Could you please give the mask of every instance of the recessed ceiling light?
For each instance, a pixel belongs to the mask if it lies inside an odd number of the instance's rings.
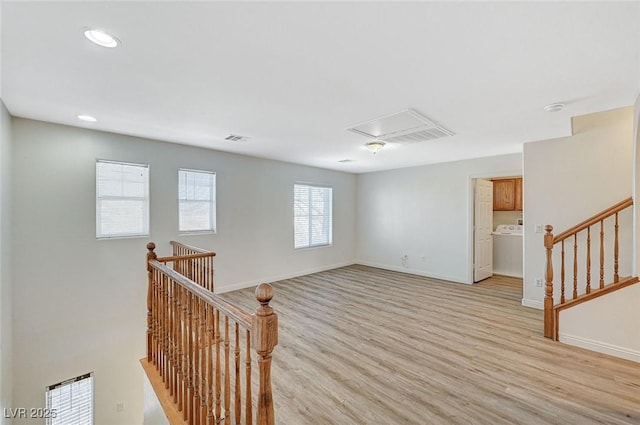
[[[564,103],[554,103],[545,106],[544,109],[547,112],[557,112],[562,111],[565,105]]]
[[[103,31],[92,29],[88,29],[84,31],[85,37],[89,40],[96,44],[104,47],[113,48],[117,47],[120,44],[118,39],[111,35]]]
[[[98,120],[94,117],[89,115],[81,114],[76,116],[78,117],[77,118],[82,121],[89,122],[95,122]]]

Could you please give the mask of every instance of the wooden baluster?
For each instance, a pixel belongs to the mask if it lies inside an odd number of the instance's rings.
[[[576,299],[578,295],[577,290],[578,286],[577,282],[578,264],[577,247],[578,249],[577,242],[577,234],[575,234],[574,237],[574,253],[573,274],[573,299]]]
[[[205,268],[205,272],[206,288],[211,291],[213,292],[212,281],[210,275],[211,265],[212,261],[212,257],[208,257],[204,259]]]
[[[204,288],[206,288],[206,283],[204,277],[204,268],[203,264],[204,260],[203,258],[199,258],[198,260],[197,258],[198,264],[198,279],[199,279],[198,283]]]
[[[153,317],[154,285],[154,271],[150,264],[150,262],[157,259],[157,254],[154,252],[155,248],[155,244],[151,242],[146,245],[148,250],[146,258],[147,263],[148,281],[147,306],[147,361],[151,363],[153,356]]]
[[[216,310],[215,317],[215,325],[214,329],[215,333],[215,398],[216,396],[215,405],[215,410],[216,424],[219,424],[221,419],[221,369],[220,371],[221,363],[220,342],[221,338],[220,333],[220,314],[219,310]]]
[[[565,245],[564,240],[562,240],[561,245],[561,295],[560,302],[562,305],[565,301]]]
[[[186,422],[187,418],[188,402],[187,403],[188,378],[188,338],[189,332],[188,323],[189,293],[186,289],[182,289],[182,332],[181,330],[182,337],[181,341],[182,351],[182,371],[181,394],[181,398],[182,402],[179,410],[183,412],[183,418]]]
[[[176,292],[174,298],[175,301],[174,312],[175,323],[173,324],[174,330],[174,335],[176,343],[175,364],[175,378],[173,382],[173,402],[178,406],[178,410],[181,410],[182,402],[180,398],[180,385],[182,378],[182,332],[181,334],[182,326],[182,288],[180,285],[176,285],[175,290]]]
[[[260,304],[253,316],[252,331],[252,345],[258,355],[259,377],[260,375],[257,414],[257,425],[275,425],[275,419],[271,383],[271,366],[272,358],[271,354],[278,342],[278,317],[269,303],[273,297],[273,288],[268,284],[260,284],[256,290],[256,298]],[[551,236],[551,249],[553,245]],[[545,234],[545,243],[547,238]],[[552,273],[550,276],[552,282]]]
[[[229,349],[230,345],[229,324],[228,316],[225,316],[224,321],[225,332],[224,341],[225,363],[225,375],[224,379],[225,383],[224,394],[225,420],[225,425],[231,425],[230,402],[230,358],[230,353]]]
[[[159,373],[164,383],[164,358],[165,354],[164,347],[164,285],[167,277],[163,274],[159,278],[158,297],[158,350],[159,354],[158,361],[158,367]]]
[[[207,420],[207,310],[208,304],[204,300],[201,304],[200,323],[200,403],[198,415],[200,419],[198,423],[201,424],[205,424]]]
[[[615,215],[615,224],[614,228],[615,232],[614,241],[614,283],[619,282],[619,231],[618,212]]]
[[[172,398],[174,396],[174,392],[175,372],[176,372],[175,363],[176,350],[175,343],[175,306],[176,302],[175,297],[175,289],[178,284],[171,278],[168,290],[169,294],[169,300],[168,304],[169,314],[168,326],[169,336],[169,375],[168,384],[169,394]]]
[[[163,284],[163,341],[164,363],[163,361],[164,369],[163,378],[165,385],[165,389],[169,389],[169,377],[170,373],[169,368],[169,344],[170,346],[169,336],[169,287],[171,279],[166,275]]]
[[[240,369],[240,341],[239,324],[235,322],[235,346],[234,355],[235,363],[234,361],[235,369],[235,401],[234,405],[235,409],[235,425],[241,425],[241,392]]]
[[[553,236],[552,232],[553,228],[550,224],[545,226],[544,244],[546,251],[545,285],[544,312],[544,336],[548,338],[555,338],[554,331],[554,322],[553,307],[554,303],[553,296],[553,269],[552,260],[553,240]]]
[[[201,358],[200,396],[201,395],[199,410],[200,408],[199,417],[199,424],[204,424],[206,419],[207,393],[207,350],[206,346],[207,340],[206,336],[207,328],[207,314],[208,304],[203,301],[202,304],[202,309],[200,323],[201,329],[200,336]]]
[[[197,297],[195,297],[195,306],[193,319],[194,321],[194,374],[194,397],[193,395],[194,403],[194,409],[193,413],[194,417],[193,424],[199,424],[200,391],[200,379],[201,375],[200,364],[200,346],[199,342],[200,332],[200,312],[201,300]]]
[[[214,384],[213,369],[213,355],[214,333],[214,322],[215,318],[214,313],[214,308],[210,307],[208,310],[207,319],[207,395],[207,425],[214,425],[214,399],[213,388]]]
[[[600,223],[600,272],[599,287],[600,289],[604,288],[604,261],[605,257],[604,252],[604,229],[603,220],[601,220]]]
[[[590,227],[587,227],[587,236],[586,259],[586,292],[588,295],[591,291],[591,249],[590,244],[591,242]]]
[[[212,256],[211,259],[210,268],[209,272],[211,284],[211,291],[214,292],[215,290],[215,270],[214,257],[216,256]]]
[[[189,425],[193,424],[193,396],[194,392],[193,379],[194,375],[193,354],[193,323],[192,318],[193,314],[192,310],[194,305],[192,292],[188,292],[187,301],[187,319],[186,323],[187,345],[187,352],[186,356],[187,360],[187,380],[186,403],[186,408],[184,412],[184,418]]]
[[[246,425],[252,425],[252,420],[253,416],[252,411],[252,397],[251,370],[252,366],[251,351],[251,335],[250,330],[246,330],[246,343],[245,366],[245,410],[245,419]]]

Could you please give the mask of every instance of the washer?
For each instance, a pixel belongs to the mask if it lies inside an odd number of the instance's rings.
[[[523,277],[523,226],[512,224],[502,224],[497,226],[495,231],[492,232],[493,238],[493,272],[496,274],[521,278]]]

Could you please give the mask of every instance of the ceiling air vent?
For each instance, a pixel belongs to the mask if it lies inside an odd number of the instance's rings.
[[[225,139],[224,140],[236,142],[241,142],[249,140],[249,137],[231,134],[229,136],[225,137]]]
[[[408,143],[416,143],[454,135],[455,133],[437,124],[431,120],[412,109],[408,109],[403,111],[378,118],[358,124],[347,129],[348,130],[372,139],[379,139],[386,142],[407,144]]]

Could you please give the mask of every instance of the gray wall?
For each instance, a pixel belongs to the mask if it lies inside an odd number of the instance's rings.
[[[3,413],[5,408],[13,407],[12,400],[12,377],[13,373],[12,354],[13,347],[12,340],[12,291],[11,268],[12,264],[11,249],[11,195],[12,191],[11,178],[11,160],[12,138],[11,119],[4,104],[0,98],[0,230],[0,358],[0,409]],[[6,424],[11,422],[2,415],[0,419],[0,424]]]
[[[169,253],[168,241],[174,239],[216,251],[216,286],[223,290],[350,264],[354,259],[356,179],[354,175],[119,135],[22,119],[13,119],[14,149],[13,161],[15,185],[14,210],[14,270],[18,270],[14,286],[14,405],[19,406],[41,406],[44,386],[90,371],[95,371],[96,423],[113,425],[143,423],[143,373],[138,361],[145,353],[146,300],[145,245],[152,240],[156,242],[160,256]],[[150,164],[151,238],[95,240],[95,164],[96,158]],[[302,250],[293,250],[293,185],[296,180],[334,186],[333,246]],[[177,233],[177,174],[180,167],[217,172],[217,234],[180,237]],[[116,413],[116,403],[125,403],[125,412]]]
[[[518,154],[504,155],[358,175],[357,256],[358,262],[388,269],[402,271],[464,283],[471,283],[472,243],[472,216],[473,208],[471,192],[472,179],[478,177],[492,177],[522,174],[522,156]],[[408,258],[404,263],[401,258],[406,254]]]

